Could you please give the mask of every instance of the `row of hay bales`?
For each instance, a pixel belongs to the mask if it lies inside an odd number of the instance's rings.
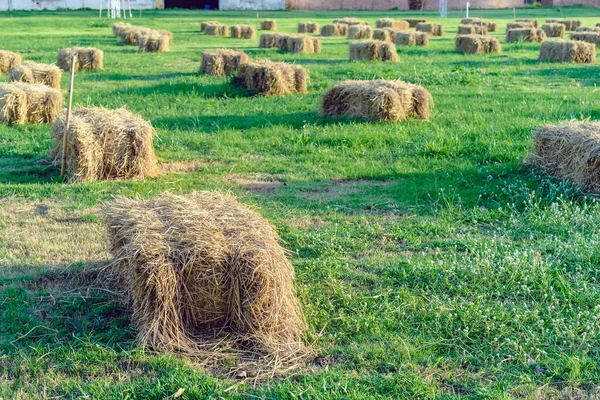
[[[124,44],[137,45],[139,52],[168,52],[173,41],[173,35],[170,31],[164,30],[155,30],[140,26],[134,26],[128,23],[116,23],[112,25],[113,34],[120,38],[120,42]]]
[[[256,33],[256,29],[250,25],[233,25],[230,27],[217,21],[205,21],[200,23],[200,32],[212,36],[228,36],[229,29],[231,32],[231,37],[234,38],[253,39]],[[269,19],[261,21],[261,30],[268,31],[275,31],[277,28],[277,24],[275,20]]]
[[[305,35],[291,35],[279,33],[267,33],[261,35],[259,42],[259,47],[268,49],[275,48],[281,51],[285,51],[295,53],[321,53],[321,43],[319,39]]]

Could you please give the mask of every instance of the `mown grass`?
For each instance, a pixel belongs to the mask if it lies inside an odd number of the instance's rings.
[[[149,119],[158,130],[157,153],[162,162],[177,163],[181,171],[141,182],[115,181],[69,185],[61,183],[58,168],[44,163],[52,143],[49,126],[0,126],[0,398],[110,398],[163,399],[185,387],[184,399],[224,398],[321,399],[348,398],[548,398],[599,395],[600,369],[600,233],[600,207],[594,197],[522,166],[531,145],[531,131],[542,124],[569,119],[600,119],[598,66],[537,63],[538,44],[504,44],[501,55],[467,56],[453,52],[453,40],[461,13],[453,11],[446,21],[425,12],[426,17],[445,24],[446,37],[433,39],[429,48],[399,48],[400,64],[347,62],[347,38],[324,38],[322,54],[301,56],[256,48],[258,42],[208,37],[198,34],[200,20],[256,23],[255,12],[144,11],[134,24],[172,30],[176,39],[169,54],[138,54],[134,47],[119,45],[110,32],[110,23],[91,11],[1,13],[0,46],[41,62],[53,62],[59,48],[76,45],[98,46],[105,51],[105,71],[76,74],[74,104],[129,108]],[[297,271],[299,295],[310,326],[309,339],[320,356],[301,374],[252,387],[195,367],[174,356],[144,352],[137,348],[127,311],[106,292],[87,287],[81,273],[88,265],[109,260],[98,205],[116,195],[152,197],[165,190],[183,193],[198,189],[233,192],[277,225]],[[397,78],[424,85],[434,96],[435,106],[429,122],[375,123],[318,117],[319,97],[327,87],[345,79]],[[311,79],[308,94],[275,98],[251,97],[228,81],[196,74],[202,49],[222,47],[241,48],[257,58],[293,61],[308,68]],[[293,32],[298,21],[315,20],[322,24],[340,16],[356,16],[374,23],[378,17],[414,15],[418,12],[264,12],[261,17],[276,17],[281,31]],[[600,10],[585,8],[543,9],[517,9],[518,17],[578,17],[588,26],[600,21]],[[474,11],[499,22],[501,39],[513,10]]]

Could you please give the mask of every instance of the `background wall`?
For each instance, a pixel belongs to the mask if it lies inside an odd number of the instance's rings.
[[[286,0],[286,8],[294,10],[358,9],[388,10],[394,8],[401,10],[409,10],[409,0]],[[525,4],[523,0],[448,0],[448,9],[460,9],[464,8],[467,1],[471,2],[471,8],[504,8],[521,7]],[[437,10],[439,6],[439,0],[424,0],[423,9],[428,10]],[[599,2],[600,0],[566,0],[569,1],[582,1]]]
[[[10,9],[19,10],[42,10],[44,9],[53,10],[60,8],[78,9],[85,8],[99,9],[100,5],[100,0],[0,0],[0,11],[5,11]],[[162,0],[130,0],[132,10],[147,9],[151,9],[159,7],[162,5]],[[103,8],[106,8],[107,0],[103,0]],[[157,6],[157,1],[159,2]]]
[[[285,0],[219,0],[219,6],[220,10],[277,10],[285,8]],[[329,1],[327,0],[321,0],[324,1]]]

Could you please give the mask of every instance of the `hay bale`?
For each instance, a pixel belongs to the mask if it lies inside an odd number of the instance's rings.
[[[334,24],[329,24],[325,25],[322,27],[320,32],[321,36],[347,36],[348,34],[348,25],[346,24],[342,24],[336,23]]]
[[[441,24],[425,23],[418,23],[416,26],[416,31],[420,32],[424,32],[429,34],[433,36],[439,36],[439,37],[443,36],[444,30],[443,32],[443,27]]]
[[[307,33],[314,34],[319,33],[319,27],[317,23],[315,22],[302,22],[298,24],[298,33]]]
[[[230,38],[250,39],[254,39],[256,30],[253,26],[247,25],[233,25],[230,29]]]
[[[200,23],[200,32],[203,33],[204,33],[205,29],[208,25],[221,24],[217,21],[205,21]]]
[[[124,30],[132,29],[134,25],[127,23],[117,22],[119,23],[115,23],[112,25],[112,29],[113,35],[119,37]]]
[[[273,33],[266,33],[268,34],[263,34],[260,36],[259,43],[259,47],[262,48],[268,48],[266,49],[274,48],[278,48],[277,44],[278,40],[282,35],[281,34]]]
[[[565,27],[563,24],[553,23],[545,23],[547,24],[543,24],[541,28],[545,33],[547,37],[563,37],[565,33]]]
[[[581,26],[581,20],[564,20],[552,19],[548,19],[547,18],[546,23],[559,23],[564,25],[567,32],[568,31],[575,31],[576,29],[577,28]]]
[[[579,27],[574,30],[577,32],[600,32],[600,26],[597,26],[593,27]],[[561,25],[563,24],[558,24]]]
[[[125,44],[134,45],[139,45],[139,40],[141,36],[152,32],[152,30],[148,28],[142,27],[132,27],[134,28],[123,30],[121,33],[120,39],[121,43]]]
[[[141,36],[139,40],[139,52],[169,52],[169,43],[170,41],[168,35],[163,35],[156,31],[152,32]]]
[[[496,32],[497,30],[497,23],[489,21],[484,21],[483,24],[488,30],[488,32]]]
[[[400,81],[380,80],[372,81],[346,81],[327,90],[322,99],[321,115],[326,117],[343,116],[379,121],[384,120],[405,120],[409,117],[424,119],[429,119],[431,95],[427,90],[420,86]]]
[[[422,32],[410,32],[400,31],[395,33],[395,44],[402,46],[427,46],[429,43],[429,34]]]
[[[21,57],[19,54],[9,51],[4,50],[0,50],[0,74],[6,73],[12,68],[21,63]]]
[[[413,19],[407,18],[409,19],[403,19],[409,23],[409,27],[411,28],[415,28],[419,23],[425,23],[429,22],[425,19]]]
[[[291,37],[291,35],[285,34],[276,34],[275,37],[275,45],[278,50],[285,51],[290,51],[289,47],[288,49],[288,44],[290,44],[289,40]]]
[[[461,35],[486,35],[488,34],[488,30],[486,26],[482,25],[465,25],[461,24],[458,28],[458,34]]]
[[[76,56],[75,61],[75,71],[88,70],[94,70],[103,69],[103,51],[99,49],[90,47],[86,48],[78,47],[68,48],[60,50],[57,56],[57,66],[66,71],[70,71],[71,65],[71,60],[74,55]]]
[[[226,49],[220,49],[216,50],[203,51],[202,55],[202,59],[199,72],[218,77],[231,75],[238,69],[241,64],[247,63],[250,61],[250,57],[242,51],[237,51]]]
[[[600,44],[600,31],[596,32],[576,32],[571,34],[570,36],[571,40],[581,41],[594,44],[594,45],[599,46]]]
[[[62,72],[58,67],[52,64],[43,64],[30,61],[26,61],[10,69],[9,74],[11,81],[16,82],[23,82],[33,84],[42,84],[55,89],[60,89],[60,87]]]
[[[479,25],[483,24],[483,21],[481,17],[473,17],[469,18],[462,18],[460,24],[463,25]]]
[[[207,35],[216,36],[227,36],[228,34],[228,26],[220,23],[207,23],[204,29],[204,33]]]
[[[540,61],[563,62],[586,63],[594,63],[596,59],[596,47],[594,44],[585,42],[572,40],[566,41],[560,39],[555,41],[546,41],[542,43],[538,60]]]
[[[400,30],[407,30],[410,28],[410,24],[407,21],[403,20],[396,20],[389,18],[383,18],[376,21],[376,27],[381,29],[384,28],[390,28]]]
[[[333,23],[336,24],[344,24],[348,26],[357,25],[369,25],[368,22],[360,20],[355,18],[349,17],[345,17],[343,18],[339,18],[334,20]]]
[[[367,25],[357,24],[355,25],[350,25],[348,29],[348,39],[371,39],[373,32],[372,28]]]
[[[308,53],[321,53],[321,44],[319,39],[311,37],[304,35],[293,35],[287,37],[286,40],[285,47],[280,49],[286,51],[303,54]]]
[[[157,32],[162,35],[167,36],[169,40],[169,44],[170,46],[173,42],[173,36],[172,32],[171,32],[167,30],[159,30],[155,32]]]
[[[396,34],[397,30],[389,28],[384,28],[382,29],[377,29],[373,30],[373,33],[372,38],[375,40],[387,41],[390,42],[395,43],[396,39]]]
[[[6,124],[43,123],[48,123],[53,121],[62,108],[62,95],[60,90],[43,85],[38,84],[18,83],[0,83],[0,121]]]
[[[515,19],[514,22],[515,23],[519,24],[517,23],[525,24],[525,26],[531,26],[537,28],[538,28],[538,20],[532,19]]]
[[[72,182],[91,181],[110,179],[140,179],[155,176],[158,170],[152,142],[155,131],[151,125],[140,117],[123,108],[114,110],[102,108],[81,108],[72,111],[67,140],[67,159],[66,168]],[[55,162],[62,160],[63,137],[65,133],[66,117],[66,110],[62,110],[53,126],[53,134],[54,144],[51,155]]]
[[[461,52],[474,54],[493,53],[501,53],[501,46],[499,41],[495,37],[480,35],[457,35],[455,43],[455,47],[457,51]]]
[[[531,28],[536,28],[533,24],[524,22],[514,22],[516,23],[511,23],[507,24],[507,30],[512,29]]]
[[[149,200],[137,200],[121,197],[106,205],[103,210],[108,231],[109,245],[114,261],[103,278],[120,283],[119,290],[129,295],[126,299],[131,306],[138,343],[158,351],[171,351],[197,358],[204,362],[216,362],[222,359],[240,359],[244,371],[254,374],[259,370],[274,372],[288,369],[311,353],[300,338],[307,327],[294,287],[294,269],[279,243],[280,239],[272,225],[257,213],[229,196],[213,192],[196,192],[182,196],[166,193]]]
[[[237,72],[236,82],[255,94],[266,95],[282,95],[296,92],[303,93],[307,92],[307,73],[305,69],[297,65],[280,62],[274,62],[266,60],[259,62],[254,62],[240,65]]]
[[[572,121],[554,125],[545,125],[533,133],[533,154],[527,159],[528,163],[559,179],[568,179],[587,191],[596,192],[600,191],[600,122],[580,122]]]
[[[349,45],[350,60],[359,60],[382,61],[397,62],[399,61],[399,57],[396,51],[395,45],[393,43],[375,40],[368,40],[366,41],[354,42]]]
[[[266,19],[268,20],[263,20],[261,23],[261,30],[270,31],[274,31],[277,29],[277,25],[276,20],[270,19]]]
[[[545,32],[541,29],[531,28],[521,28],[517,29],[511,29],[507,30],[506,37],[506,42],[510,43],[522,41],[523,42],[542,42],[546,40],[546,36]]]

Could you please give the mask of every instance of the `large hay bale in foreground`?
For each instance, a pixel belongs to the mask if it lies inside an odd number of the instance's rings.
[[[523,42],[542,42],[546,40],[546,36],[545,32],[541,29],[531,28],[521,28],[517,29],[511,29],[507,30],[506,37],[506,42],[511,43],[522,41]]]
[[[238,69],[241,64],[247,63],[250,61],[250,57],[244,52],[225,49],[221,49],[215,50],[204,51],[202,54],[202,60],[199,72],[207,74],[212,76],[219,77],[227,75],[231,75]]]
[[[17,65],[21,63],[21,57],[19,54],[9,51],[4,50],[0,50],[0,73],[2,74],[8,72],[12,68]]]
[[[282,95],[296,92],[303,93],[307,92],[307,80],[308,78],[306,70],[300,66],[282,62],[274,62],[266,60],[259,62],[254,62],[240,65],[237,72],[236,82],[255,94],[266,95]]]
[[[371,120],[404,120],[410,117],[429,119],[431,95],[427,90],[420,86],[400,81],[373,80],[375,81],[346,81],[327,90],[322,99],[321,115],[326,117],[341,116]]]
[[[311,37],[304,35],[292,35],[285,38],[285,41],[280,41],[280,50],[303,54],[308,53],[321,53],[321,44],[318,38]]]
[[[547,18],[546,23],[559,23],[564,25],[567,32],[568,31],[574,31],[581,26],[581,20],[564,20],[552,19],[548,19]]]
[[[168,52],[170,48],[169,47],[170,41],[169,36],[161,34],[157,30],[147,34],[142,35],[139,40],[139,52]]]
[[[461,52],[474,54],[495,53],[501,53],[501,46],[499,41],[495,37],[480,35],[457,35],[455,43],[455,47],[457,51]]]
[[[230,38],[250,39],[254,39],[256,30],[253,26],[247,25],[234,25],[230,27]]]
[[[596,59],[596,47],[594,44],[580,41],[570,40],[568,41],[560,40],[554,41],[546,41],[542,43],[538,60],[540,61],[563,62],[586,63],[594,63]]]
[[[369,25],[368,22],[360,20],[356,18],[350,17],[345,17],[343,18],[339,18],[334,20],[333,23],[336,24],[344,24],[348,26],[357,25]]]
[[[442,24],[424,23],[420,23],[416,25],[416,31],[420,32],[424,32],[429,34],[432,36],[436,36],[440,37],[443,36],[444,32]]]
[[[545,23],[547,24],[543,24],[541,28],[545,33],[547,37],[563,37],[565,33],[565,27],[563,24],[553,23]]]
[[[368,40],[366,41],[354,42],[349,44],[349,60],[356,60],[383,61],[395,62],[399,62],[399,57],[396,51],[395,44],[388,42],[373,40]]]
[[[600,31],[596,32],[576,32],[571,34],[570,36],[571,40],[581,41],[594,44],[594,45],[599,46],[600,44]]]
[[[411,27],[410,26],[409,22],[404,20],[396,20],[389,18],[383,18],[376,21],[376,27],[381,29],[384,28],[390,28],[400,30],[407,30]]]
[[[205,27],[203,32],[207,35],[216,36],[227,36],[228,34],[228,26],[217,22],[218,23],[207,23]]]
[[[518,23],[525,24],[525,26],[531,26],[537,28],[538,28],[538,20],[532,19],[515,19],[513,23],[520,24]],[[545,21],[548,22],[550,21]]]
[[[274,31],[277,29],[277,25],[276,20],[270,19],[266,19],[268,20],[263,20],[261,23],[261,30],[270,31]]]
[[[371,27],[367,25],[358,24],[349,26],[348,31],[348,39],[369,39],[372,37],[373,31]]]
[[[458,32],[456,32],[460,35],[486,35],[488,34],[488,30],[486,26],[482,25],[475,25],[473,24],[469,25],[465,25],[461,24],[458,28]]]
[[[329,24],[325,25],[321,28],[320,35],[329,37],[330,36],[347,36],[348,34],[348,26],[349,25],[345,24],[333,23],[335,24]]]
[[[407,21],[409,23],[409,27],[411,28],[415,28],[419,23],[426,23],[429,21],[425,19],[416,19],[408,18],[403,20]]]
[[[66,168],[72,182],[91,181],[110,179],[141,179],[154,176],[158,173],[157,162],[154,152],[153,145],[154,128],[140,117],[123,108],[114,110],[102,108],[83,108],[73,110],[67,135],[67,161]],[[53,126],[53,134],[54,144],[51,156],[57,162],[62,161],[63,137],[65,133],[66,117],[66,110],[62,110]]]
[[[556,125],[548,125],[540,128],[533,133],[534,147],[532,156],[528,158],[527,162],[560,179],[568,179],[588,191],[596,192],[600,191],[600,122],[578,122],[572,121]]]
[[[85,48],[81,47],[75,47],[73,48],[68,48],[60,50],[57,56],[57,66],[66,71],[70,71],[71,67],[71,61],[73,56],[76,56],[75,61],[75,71],[103,69],[103,51],[99,49],[89,47]]]
[[[302,22],[298,24],[298,33],[307,33],[314,34],[319,33],[319,27],[317,23],[316,22],[312,22],[306,21],[308,22]]]
[[[400,31],[395,33],[395,44],[403,46],[414,46],[412,45],[421,46],[427,46],[429,43],[429,35],[424,32],[408,32]]]
[[[21,82],[33,84],[42,84],[55,89],[60,89],[60,87],[62,72],[58,67],[52,64],[43,64],[30,61],[26,61],[10,69],[9,74],[11,81],[16,82]]]
[[[136,341],[157,351],[171,351],[198,358],[201,362],[240,357],[242,362],[251,361],[243,370],[251,368],[274,371],[296,363],[310,352],[300,339],[307,326],[294,288],[294,270],[279,242],[279,237],[272,225],[258,214],[229,196],[211,192],[196,192],[182,196],[166,193],[149,200],[134,200],[121,197],[106,205],[104,209],[113,262],[105,278],[119,283],[133,309],[133,322],[138,332]]]
[[[60,90],[43,85],[38,84],[18,83],[6,84],[8,83],[0,83],[0,121],[5,124],[46,123],[52,122],[60,111],[62,107],[62,95]]]

